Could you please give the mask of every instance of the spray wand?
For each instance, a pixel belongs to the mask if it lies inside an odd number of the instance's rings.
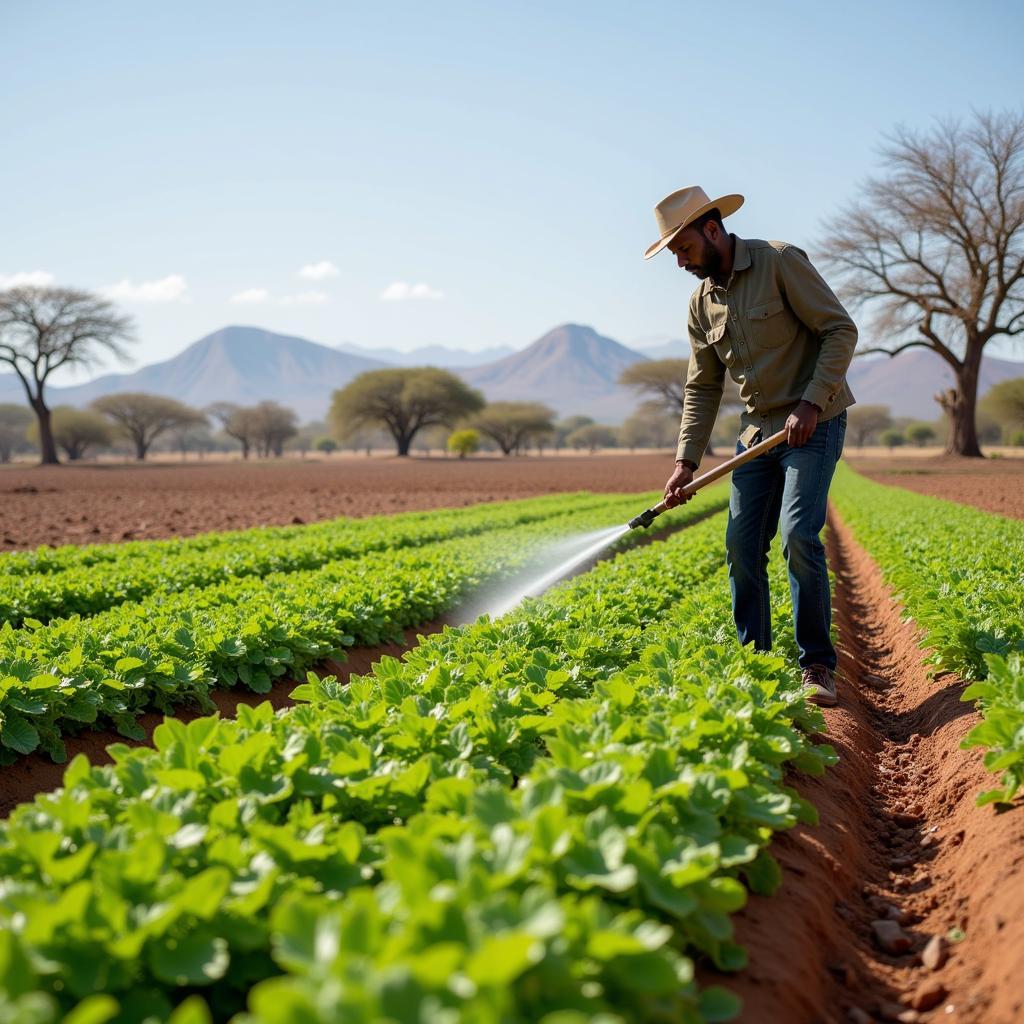
[[[748,448],[706,473],[694,479],[682,489],[685,496],[691,496],[707,485],[727,475],[744,463],[772,449],[786,440],[786,430],[782,429],[765,440]],[[648,528],[653,524],[654,519],[670,507],[664,500],[630,520],[628,524],[629,529]]]

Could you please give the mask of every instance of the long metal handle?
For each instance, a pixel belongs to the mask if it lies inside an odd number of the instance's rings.
[[[683,488],[683,494],[691,496],[704,487],[724,477],[744,463],[772,449],[786,440],[787,432],[783,429],[756,444],[693,480]],[[654,518],[671,507],[663,500],[631,521],[629,525],[634,528],[638,526],[646,527],[650,526]]]

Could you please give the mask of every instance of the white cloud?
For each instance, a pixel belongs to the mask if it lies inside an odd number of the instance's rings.
[[[327,293],[320,291],[309,291],[286,296],[279,300],[284,305],[312,305],[323,304],[329,301],[329,297]]]
[[[134,284],[129,278],[100,291],[108,298],[127,302],[164,303],[184,300],[187,287],[186,279],[181,274],[173,274],[160,279]]]
[[[235,304],[253,304],[266,302],[269,297],[269,291],[264,288],[250,288],[236,293],[230,297],[229,302]]]
[[[48,272],[36,270],[38,271],[17,272],[8,275],[0,274],[0,290],[11,289],[21,287],[49,287],[55,284],[56,279],[54,275]]]
[[[320,281],[339,276],[339,271],[335,265],[329,261],[325,260],[320,262],[305,265],[298,271],[298,276],[311,281]]]
[[[410,284],[406,282],[394,282],[381,292],[379,297],[383,301],[434,300],[439,300],[444,297],[444,293],[424,283]]]

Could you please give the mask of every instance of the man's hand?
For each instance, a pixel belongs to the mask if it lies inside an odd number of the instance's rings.
[[[689,463],[677,462],[674,471],[665,485],[664,498],[667,507],[671,508],[684,503],[692,499],[695,495],[687,495],[683,493],[683,488],[692,481],[694,470]]]
[[[787,433],[787,444],[793,447],[800,447],[807,442],[817,427],[818,421],[819,408],[812,403],[802,400],[786,420],[784,427]]]

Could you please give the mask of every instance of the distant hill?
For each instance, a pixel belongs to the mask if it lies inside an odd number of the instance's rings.
[[[940,418],[941,410],[933,397],[938,392],[952,387],[954,383],[952,369],[935,353],[922,348],[908,350],[894,357],[855,357],[847,377],[853,394],[859,403],[888,405],[894,415],[930,421]],[[983,356],[980,370],[979,397],[1001,380],[1024,376],[1024,363]]]
[[[673,339],[651,345],[634,345],[635,350],[652,360],[658,360],[670,358],[679,358],[688,359],[690,352],[689,342],[685,339]]]
[[[460,351],[437,346],[409,352],[352,346],[343,351],[297,337],[278,334],[257,327],[228,326],[195,342],[174,358],[124,374],[107,374],[81,385],[47,389],[51,406],[66,404],[83,406],[101,395],[130,390],[169,395],[199,408],[220,399],[246,405],[268,398],[294,408],[304,421],[325,416],[332,392],[362,372],[391,365],[383,356],[400,356],[410,364],[446,365],[492,400],[537,400],[552,406],[560,416],[584,414],[607,423],[621,423],[638,404],[638,396],[616,384],[622,369],[647,358],[688,357],[689,344],[681,339],[637,351],[582,325],[564,324],[525,347],[482,365],[459,365]],[[952,372],[935,353],[917,348],[894,357],[855,358],[848,377],[858,402],[889,405],[895,415],[934,420],[941,412],[931,396],[953,384]],[[1003,379],[1024,376],[1024,362],[985,357],[982,362],[980,394]],[[0,402],[25,403],[25,395],[13,373],[0,373]],[[461,357],[471,359],[480,353],[461,352]],[[367,357],[374,350],[381,358]]]
[[[336,346],[339,351],[348,352],[366,358],[378,359],[397,366],[421,366],[428,365],[453,369],[481,365],[496,361],[516,351],[510,346],[496,346],[479,350],[463,350],[440,345],[423,346],[408,351],[404,351],[389,347],[375,348],[349,343],[343,343]]]
[[[590,327],[574,324],[565,324],[552,330],[521,351],[487,365],[461,370],[460,375],[472,386],[481,389],[489,400],[526,400],[543,402],[553,408],[561,417],[582,413],[604,423],[619,423],[631,413],[639,401],[635,393],[618,385],[617,380],[622,370],[648,357],[600,334]]]
[[[83,406],[102,395],[125,391],[139,391],[173,397],[198,408],[219,400],[249,405],[270,398],[295,410],[304,421],[325,416],[332,392],[362,372],[387,366],[385,362],[342,352],[301,338],[278,334],[256,327],[228,326],[197,341],[173,358],[126,374],[108,374],[81,385],[47,389],[51,406],[64,404]],[[0,400],[24,400],[20,392],[17,399],[7,399],[5,387],[0,386]]]

